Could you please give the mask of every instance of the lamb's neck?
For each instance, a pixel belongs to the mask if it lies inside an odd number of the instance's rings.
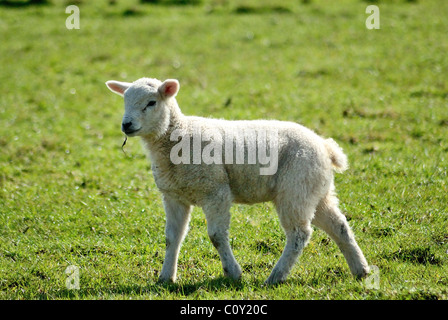
[[[154,135],[141,137],[146,148],[149,152],[149,156],[152,163],[158,163],[162,162],[169,161],[169,157],[171,149],[177,142],[175,141],[171,141],[170,139],[172,132],[178,128],[182,127],[182,123],[185,121],[185,117],[176,103],[169,106],[169,119],[166,124],[162,134],[156,136]]]

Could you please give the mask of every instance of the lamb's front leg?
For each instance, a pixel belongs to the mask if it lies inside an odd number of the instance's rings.
[[[221,260],[225,276],[235,280],[240,279],[242,271],[234,256],[229,243],[229,237],[228,232],[230,224],[230,215],[231,197],[219,193],[212,201],[203,206],[203,210],[206,215],[208,234],[212,243],[218,252]]]
[[[181,244],[187,232],[189,219],[190,219],[191,206],[182,203],[164,194],[163,202],[166,215],[166,226],[165,230],[166,238],[166,251],[165,258],[160,276],[159,277],[159,281],[164,282],[171,281],[175,283],[177,271],[177,262]]]

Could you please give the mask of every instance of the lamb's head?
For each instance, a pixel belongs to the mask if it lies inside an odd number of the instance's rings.
[[[179,89],[179,81],[172,79],[162,82],[156,79],[142,78],[132,83],[123,82],[111,80],[106,82],[107,87],[113,92],[118,94],[124,97],[125,111],[122,123],[122,131],[128,136],[158,136],[164,133],[168,129],[173,104],[177,107],[177,103],[174,99]]]

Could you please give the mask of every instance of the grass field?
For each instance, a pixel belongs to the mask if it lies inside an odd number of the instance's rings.
[[[52,0],[45,4],[0,0],[0,299],[448,299],[448,36],[448,1],[373,1],[380,8],[380,30],[368,30],[365,25],[367,1],[355,0],[270,1],[266,0],[203,0],[187,6],[161,0],[149,4],[138,1],[72,1],[80,8],[80,29],[67,30],[65,7],[73,2]],[[120,130],[123,100],[109,91],[103,83],[108,80],[132,81],[143,76],[180,79],[181,89],[177,99],[185,114],[235,119],[269,118],[299,122],[326,137],[332,137],[342,146],[350,159],[350,170],[336,177],[336,186],[344,212],[370,265],[378,266],[379,289],[353,279],[341,252],[326,234],[317,229],[286,283],[271,287],[261,286],[281,254],[285,239],[272,204],[233,205],[230,237],[235,256],[244,270],[240,283],[223,279],[220,260],[207,235],[205,217],[200,209],[194,209],[188,235],[181,249],[177,284],[164,285],[156,283],[164,257],[164,210],[148,164],[138,139],[130,139],[122,152],[121,147],[124,137]],[[79,268],[79,290],[66,289],[68,265]]]

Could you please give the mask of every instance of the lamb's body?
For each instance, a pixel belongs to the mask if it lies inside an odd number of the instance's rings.
[[[357,276],[365,276],[368,271],[367,263],[353,236],[344,216],[340,212],[337,206],[337,199],[333,193],[333,171],[343,171],[347,168],[346,156],[333,140],[321,138],[310,130],[296,123],[264,120],[250,121],[230,121],[187,116],[182,114],[174,97],[178,89],[178,82],[170,82],[176,87],[173,94],[169,86],[151,79],[140,79],[133,84],[107,83],[112,90],[125,95],[126,111],[122,127],[129,136],[138,131],[148,151],[156,184],[164,197],[164,205],[167,216],[166,234],[167,240],[167,252],[160,279],[175,281],[179,247],[186,233],[191,205],[202,206],[207,219],[209,236],[220,254],[225,274],[235,279],[240,277],[241,270],[233,255],[228,242],[228,229],[230,221],[229,209],[233,202],[249,204],[268,201],[274,202],[287,237],[286,248],[267,282],[274,283],[284,280],[311,235],[311,222],[325,230],[336,242],[344,253],[352,272]],[[276,167],[267,174],[259,174],[267,165],[258,160],[251,164],[248,148],[244,149],[244,163],[237,164],[225,157],[226,134],[233,133],[234,146],[232,150],[236,153],[237,146],[248,147],[246,132],[265,132],[266,145],[274,145],[277,154]],[[198,144],[194,140],[198,132],[207,138],[200,143],[201,153],[210,141],[218,143],[221,153],[211,165],[194,159]],[[189,139],[189,154],[188,162],[173,164],[172,151],[179,142],[178,138]],[[151,115],[138,115],[136,110],[143,110],[136,101],[144,99],[145,95],[157,100],[156,108],[151,109]]]
[[[294,123],[275,121],[231,121],[182,116],[182,129],[192,137],[194,132],[201,131],[203,136],[207,133],[224,138],[230,126],[237,135],[236,141],[244,143],[241,134],[246,130],[272,129],[278,134],[278,169],[273,175],[260,175],[260,168],[265,167],[259,164],[248,164],[246,160],[244,164],[225,164],[223,151],[221,164],[207,164],[203,162],[195,165],[191,159],[189,164],[180,163],[174,166],[170,160],[170,152],[178,142],[170,139],[172,131],[180,127],[172,126],[167,133],[155,141],[143,139],[146,143],[156,184],[162,193],[170,195],[188,204],[202,206],[204,201],[218,190],[224,186],[229,188],[234,202],[249,204],[268,201],[274,201],[277,195],[286,192],[298,192],[301,185],[306,184],[310,189],[318,181],[323,190],[318,194],[324,193],[328,190],[332,177],[332,165],[323,139],[304,127]],[[193,141],[190,141],[190,154],[193,155]],[[245,155],[247,160],[247,148],[245,148]],[[300,190],[301,194],[306,190]],[[224,139],[220,143],[225,143]]]

